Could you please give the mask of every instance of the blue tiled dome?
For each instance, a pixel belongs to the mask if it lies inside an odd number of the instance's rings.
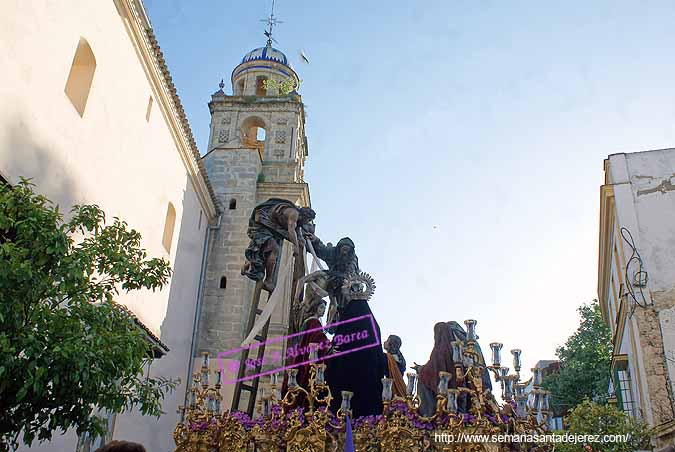
[[[257,48],[247,53],[242,60],[242,63],[245,63],[249,61],[264,60],[272,61],[280,63],[288,66],[287,58],[284,53],[274,48],[270,45],[264,46],[266,47]]]

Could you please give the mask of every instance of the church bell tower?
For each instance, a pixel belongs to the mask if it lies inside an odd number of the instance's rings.
[[[231,74],[232,95],[225,94],[222,80],[219,90],[213,94],[209,106],[211,117],[208,151],[203,159],[208,176],[221,207],[222,215],[218,229],[211,234],[203,299],[198,326],[198,341],[195,354],[206,352],[214,358],[221,352],[238,348],[247,332],[246,327],[255,284],[240,273],[244,260],[244,252],[248,245],[247,227],[250,214],[256,205],[273,197],[287,199],[303,207],[309,207],[310,203],[308,186],[304,181],[304,164],[308,154],[303,103],[297,91],[299,79],[284,53],[272,47],[271,28],[267,45],[247,52]],[[290,300],[284,300],[284,304],[277,306],[271,319],[268,334],[269,338],[287,334],[289,326]],[[230,409],[232,385],[224,385],[223,400],[225,409]],[[287,249],[281,256],[280,268],[293,257]],[[201,364],[198,355],[195,360],[195,368]],[[215,369],[217,364],[213,358],[211,367]],[[278,89],[290,85],[291,90]]]

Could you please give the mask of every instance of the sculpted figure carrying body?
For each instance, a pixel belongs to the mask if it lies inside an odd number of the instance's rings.
[[[269,292],[273,291],[276,285],[276,269],[277,257],[282,245],[283,239],[292,242],[294,256],[299,256],[302,252],[304,241],[302,237],[304,230],[314,230],[310,226],[315,216],[315,212],[310,208],[300,208],[288,200],[272,198],[255,207],[250,217],[247,234],[251,240],[249,245],[245,252],[246,262],[242,269],[241,273],[253,280],[260,281],[264,279],[263,288]]]

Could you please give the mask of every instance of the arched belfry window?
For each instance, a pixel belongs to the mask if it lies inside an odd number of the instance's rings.
[[[241,128],[241,134],[244,147],[258,149],[262,160],[264,153],[264,149],[266,138],[266,127],[264,121],[260,118],[256,116],[247,117],[242,123]]]
[[[227,280],[226,276],[222,276],[220,280],[220,286],[219,284],[220,289],[226,289],[227,285]]]
[[[92,50],[85,38],[80,38],[71,66],[69,75],[66,83],[65,92],[71,102],[78,112],[80,116],[83,116],[91,88],[96,67],[96,60]]]
[[[231,210],[235,210],[236,208],[237,203],[236,199],[232,198],[229,202],[229,209]]]
[[[162,243],[166,251],[170,253],[171,249],[173,235],[174,231],[176,216],[176,212],[174,206],[170,203],[168,204],[164,228]]]
[[[256,96],[265,96],[267,95],[267,91],[265,87],[265,82],[268,78],[264,76],[259,76],[257,77],[256,78]]]

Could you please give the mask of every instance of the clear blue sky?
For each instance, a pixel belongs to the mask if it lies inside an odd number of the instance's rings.
[[[524,368],[550,357],[578,325],[577,306],[596,297],[599,188],[603,181],[603,160],[609,154],[675,146],[675,64],[674,2],[425,1],[419,2],[277,0],[276,14],[284,21],[274,35],[304,81],[300,91],[307,106],[309,151],[306,173],[317,218],[317,236],[334,243],[346,234],[355,240],[362,269],[374,275],[378,288],[371,304],[385,337],[392,332],[401,336],[407,361],[426,362],[433,342],[434,322],[477,318],[480,341],[486,352],[490,341],[504,341],[504,350],[523,348]],[[209,117],[207,103],[222,77],[229,86],[230,73],[247,51],[264,44],[262,19],[268,14],[271,1],[214,1],[144,0],[202,154],[207,146]],[[297,56],[303,48],[312,63],[304,66]]]

